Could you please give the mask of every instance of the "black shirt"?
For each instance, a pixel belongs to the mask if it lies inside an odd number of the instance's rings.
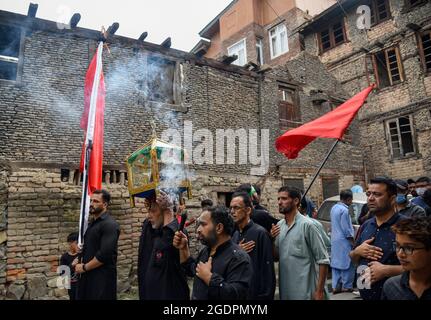
[[[254,208],[252,213],[251,215],[251,219],[256,223],[264,228],[269,232],[271,231],[272,225],[272,224],[276,225],[277,224],[279,220],[273,217],[268,211]]]
[[[148,219],[146,219],[143,224],[139,247],[138,268],[139,295],[141,300],[190,300],[190,295],[186,277],[183,269],[180,264],[179,251],[173,245],[173,237],[179,226],[177,219],[159,229],[153,229]]]
[[[270,237],[267,231],[261,226],[250,220],[241,233],[238,229],[232,237],[232,241],[237,244],[243,240],[244,242],[253,241],[255,242],[255,246],[252,251],[248,253],[251,259],[253,270],[253,276],[251,284],[251,294],[249,298],[255,300],[273,300],[275,290],[276,282],[273,257],[273,245]]]
[[[358,233],[360,233],[356,241],[355,248],[363,243],[364,241],[373,237],[376,239],[370,244],[379,247],[383,250],[383,257],[377,261],[385,265],[400,265],[399,261],[396,255],[395,246],[395,234],[390,228],[401,219],[405,219],[405,217],[396,212],[388,221],[379,226],[377,224],[376,217],[367,220],[361,227]],[[365,300],[380,300],[383,285],[387,278],[385,278],[372,284],[370,289],[361,289],[360,291],[361,297]],[[367,265],[372,261],[361,257],[359,261],[359,265]]]
[[[409,272],[404,272],[403,274],[390,278],[386,281],[383,287],[383,291],[381,299],[384,300],[431,300],[431,287],[425,290],[420,298],[412,291],[409,285]]]
[[[196,265],[200,262],[207,262],[210,256],[210,248],[206,247],[200,251],[196,259],[190,257],[186,262],[182,264],[188,276],[194,277],[192,300],[243,300],[248,299],[250,284],[253,274],[252,266],[248,254],[244,251],[230,239],[218,247],[215,253],[212,257],[212,276],[208,287],[200,278],[196,277]]]
[[[115,300],[117,292],[117,273],[116,266],[117,260],[118,240],[120,232],[119,224],[110,216],[107,211],[98,218],[89,224],[84,236],[84,245],[82,255],[82,263],[87,263],[96,257],[98,261],[103,262],[102,266],[82,274],[78,284],[78,298],[81,300]]]

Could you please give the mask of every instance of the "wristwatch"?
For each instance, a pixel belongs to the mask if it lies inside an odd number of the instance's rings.
[[[84,262],[82,269],[86,272],[87,272],[85,265],[86,265]]]

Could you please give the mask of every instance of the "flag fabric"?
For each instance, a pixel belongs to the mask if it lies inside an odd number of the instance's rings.
[[[284,154],[289,159],[295,159],[301,150],[318,137],[325,138],[330,138],[341,139],[347,129],[359,110],[365,102],[370,92],[374,89],[375,85],[371,85],[371,86],[362,91],[335,109],[329,112],[321,117],[292,130],[286,132],[276,140],[275,144],[277,151]]]
[[[90,64],[86,74],[84,90],[84,111],[81,120],[80,126],[85,132],[85,137],[81,157],[80,170],[83,174],[83,188],[81,202],[81,208],[78,244],[81,246],[83,242],[83,236],[87,228],[88,222],[90,199],[91,194],[97,189],[101,189],[102,181],[104,120],[105,96],[105,86],[102,65],[102,60],[103,42],[100,42],[97,50]]]

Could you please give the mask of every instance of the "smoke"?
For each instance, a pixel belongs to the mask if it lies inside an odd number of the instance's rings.
[[[176,101],[181,94],[183,77],[181,67],[175,62],[159,57],[152,56],[144,52],[137,52],[125,58],[123,52],[112,47],[110,57],[111,61],[107,67],[106,78],[107,91],[116,99],[136,100],[138,108],[143,108],[148,117],[147,123],[153,121],[159,131],[165,132],[165,128],[176,130],[182,128],[182,119],[178,116],[178,112],[173,111],[169,105],[179,104],[181,101]],[[159,188],[164,190],[174,197],[178,194],[178,186],[186,179],[192,175],[181,159],[179,150],[163,150],[159,167],[160,183]],[[171,139],[167,142],[182,148],[181,141]],[[143,138],[142,144],[148,141],[151,136]]]

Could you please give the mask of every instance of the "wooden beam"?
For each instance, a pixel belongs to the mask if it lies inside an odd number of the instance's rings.
[[[229,65],[238,59],[238,56],[236,55],[228,56],[224,55],[221,60],[223,63]]]
[[[33,17],[33,19],[36,15],[38,8],[38,4],[30,3],[28,9],[28,10],[27,16],[29,17]]]
[[[164,40],[161,44],[162,47],[166,48],[170,48],[172,43],[171,44],[171,39],[169,36],[168,38]]]
[[[76,28],[81,18],[81,15],[79,13],[75,13],[71,18],[69,23],[71,28]]]

